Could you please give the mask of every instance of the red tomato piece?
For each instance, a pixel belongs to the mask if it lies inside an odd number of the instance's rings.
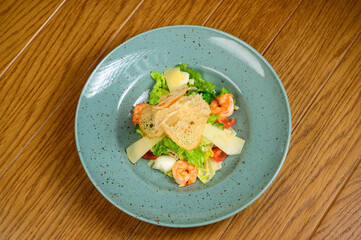
[[[151,151],[150,149],[148,152],[143,155],[143,158],[150,160],[154,160],[158,158],[159,156],[158,155],[154,155]]]
[[[233,126],[236,122],[236,120],[237,119],[233,118],[230,120],[227,118],[221,118],[217,120],[218,123],[222,123],[225,127],[225,128],[229,128]]]
[[[220,149],[217,147],[213,147],[212,149],[214,156],[213,154],[213,158],[216,162],[220,162],[222,161],[226,158],[227,158],[228,155]]]

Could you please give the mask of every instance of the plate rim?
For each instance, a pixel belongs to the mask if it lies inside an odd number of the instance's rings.
[[[125,213],[139,220],[159,226],[178,228],[185,228],[202,226],[207,225],[221,221],[235,215],[246,208],[258,199],[269,187],[273,182],[283,166],[285,159],[288,153],[291,139],[292,129],[292,119],[290,106],[287,94],[283,84],[278,75],[274,69],[264,56],[243,40],[223,31],[213,28],[195,25],[171,25],[152,29],[138,34],[123,42],[116,47],[103,58],[97,65],[87,79],[83,87],[77,103],[77,105],[74,123],[74,132],[76,145],[79,158],[88,178],[89,178],[94,186],[101,194],[105,198],[113,205]],[[288,123],[287,140],[282,158],[279,165],[270,179],[270,180],[260,192],[252,197],[248,202],[241,207],[235,209],[230,213],[217,217],[212,220],[186,224],[168,223],[160,221],[156,221],[139,216],[127,210],[113,200],[98,186],[93,178],[92,178],[81,152],[80,147],[77,124],[78,122],[80,106],[81,101],[84,97],[84,92],[90,80],[97,71],[98,69],[111,55],[125,44],[135,39],[152,32],[161,31],[170,28],[192,28],[212,31],[226,36],[238,42],[249,49],[253,53],[263,61],[271,71],[281,89],[287,107]]]

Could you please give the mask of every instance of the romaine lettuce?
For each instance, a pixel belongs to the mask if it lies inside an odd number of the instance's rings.
[[[215,122],[220,118],[222,118],[218,115],[210,115],[209,120],[208,118],[207,123],[212,123],[210,124],[220,129],[224,130],[224,125],[221,123]]]
[[[220,118],[222,118],[218,115],[213,114],[211,115],[210,116],[207,121],[207,123],[214,123]]]
[[[179,64],[175,66],[178,67],[179,67],[181,71],[186,72],[188,69],[188,65],[183,63],[184,64]]]
[[[165,155],[169,153],[167,147],[165,147],[164,142],[163,144],[164,137],[163,140],[159,142],[154,146],[153,147],[151,150],[153,154],[158,156],[159,155]]]
[[[216,122],[214,123],[211,124],[211,125],[218,128],[219,129],[224,130],[224,124]]]
[[[224,94],[228,94],[229,92],[230,91],[226,90],[223,86],[222,89],[219,95],[219,96]]]
[[[173,178],[173,174],[172,171],[166,172],[160,170],[161,172],[172,178]]]
[[[153,87],[150,94],[150,98],[148,103],[151,105],[155,105],[158,104],[160,97],[169,93],[169,90],[165,79],[162,74],[153,71],[152,73],[151,71],[151,76],[156,82]]]
[[[203,151],[201,146],[196,147],[198,148],[189,151],[185,151],[184,153],[189,163],[196,166],[198,168],[202,167],[204,163],[205,159],[205,154]]]
[[[210,102],[215,98],[208,92],[201,92],[202,97],[208,104],[212,103]]]
[[[183,156],[184,151],[186,150],[180,147],[172,140],[168,137],[166,137],[163,139],[163,143],[165,147],[177,153],[178,154],[178,158],[182,158]]]
[[[167,136],[165,137],[151,149],[154,155],[165,155],[169,153],[168,149],[178,154],[178,158],[183,158],[183,154],[185,150],[177,145],[177,144],[168,137]]]
[[[206,183],[210,181],[214,176],[217,170],[221,169],[222,167],[222,162],[217,162],[213,160],[214,159],[210,157],[208,158],[207,158],[203,167],[202,168],[198,168],[198,178],[204,183]]]
[[[145,135],[140,128],[139,125],[136,125],[135,129],[137,133],[139,133],[141,136],[142,137],[146,136]]]
[[[205,154],[202,150],[202,146],[198,146],[198,148],[188,151],[180,147],[173,141],[168,137],[165,137],[151,149],[154,155],[163,155],[168,154],[170,150],[177,153],[178,157],[178,158],[188,160],[189,163],[198,167],[200,167],[204,164],[205,158]]]
[[[210,102],[213,98],[214,98],[216,85],[213,84],[209,82],[204,81],[202,78],[200,73],[192,69],[188,69],[188,65],[186,64],[179,64],[175,67],[179,67],[181,71],[189,73],[189,79],[194,79],[194,84],[191,86],[198,88],[195,90],[191,90],[186,94],[201,93],[202,93],[202,97],[204,93],[209,93],[209,95],[207,94],[207,96],[205,100]]]

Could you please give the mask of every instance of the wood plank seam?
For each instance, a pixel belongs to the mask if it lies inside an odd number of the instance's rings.
[[[311,234],[310,239],[313,239],[314,236],[324,220],[328,214],[331,208],[335,203],[339,197],[342,192],[342,191],[349,182],[359,166],[361,165],[361,158],[360,158],[357,160],[358,162],[350,174],[345,180],[341,187],[335,196],[330,205],[329,205],[317,224]]]
[[[234,220],[236,215],[240,214],[238,212],[237,214],[231,217],[232,218],[230,222],[229,220],[229,222],[222,233],[218,238],[217,240],[220,240],[221,238],[228,229],[231,224]]]
[[[131,238],[136,231],[140,225],[141,222],[139,220],[139,222],[132,232],[127,239],[127,240],[131,239]]]
[[[341,56],[340,58],[330,72],[330,73],[326,78],[321,86],[324,87],[333,74],[349,51],[354,44],[361,33],[361,31],[359,31]],[[347,184],[353,174],[357,169],[357,167],[361,164],[361,160],[357,158],[357,162],[354,167],[355,168],[352,168],[350,175],[346,177],[344,181],[341,185],[340,190],[339,188],[335,197],[332,201],[329,207],[328,205],[325,213],[323,214],[321,219],[323,220],[329,210],[330,209],[337,198],[337,197],[342,191],[342,190]],[[316,100],[319,93],[321,93],[322,89],[319,89],[316,93],[314,97],[311,101],[312,101],[310,105],[311,107],[313,104],[314,100]],[[295,130],[297,126],[301,123],[305,115],[301,115],[297,125],[294,126],[293,130]],[[313,231],[311,236],[313,236],[317,230],[317,229],[320,225],[320,221],[317,225],[316,223],[316,229],[314,230]],[[305,113],[307,114],[307,110]],[[275,193],[277,190],[276,188]]]
[[[141,0],[140,2],[130,14],[128,17],[119,28],[105,46],[98,56],[92,63],[89,67],[79,79],[69,91],[61,101],[56,107],[54,110],[39,128],[36,132],[30,139],[29,141],[19,154],[18,154],[16,158],[17,158],[26,147],[51,117],[57,110],[69,95],[79,81],[81,81],[86,74],[91,70],[93,66],[108,47],[117,35],[135,13],[144,2],[144,0]],[[40,240],[53,223],[70,201],[74,195],[84,182],[87,177],[88,176],[85,176],[79,185],[70,196],[68,199],[43,232],[40,237]],[[12,165],[15,161],[17,159],[14,159],[11,164]],[[4,175],[6,171],[5,171],[0,178]],[[6,170],[10,168],[10,166],[9,166]],[[137,228],[139,225],[138,223]]]
[[[61,213],[66,206],[71,200],[74,195],[75,194],[72,194],[65,203],[60,210],[55,216],[49,224],[45,229],[41,235],[40,235],[39,239],[42,239],[43,236],[47,231],[55,220]],[[80,188],[84,181],[85,181],[86,177],[85,176],[79,185],[75,190],[74,193]]]
[[[324,81],[304,110],[292,128],[292,132],[294,131],[301,122],[316,99],[323,89],[326,84],[340,64],[349,51],[353,44],[355,43],[361,32],[361,31],[359,31],[349,45],[341,56],[340,58]],[[350,179],[354,172],[356,171],[357,167],[360,163],[359,161],[351,172],[350,176],[348,176],[337,193],[335,197],[327,208],[327,209],[323,216],[322,216],[320,221],[316,226],[312,233],[311,238],[315,233],[317,229],[320,225],[330,209],[340,193]],[[294,10],[287,19],[275,36],[271,41],[266,47],[266,48],[263,52],[262,50],[262,55],[264,55],[282,29],[287,23],[287,22],[292,16],[295,11],[301,3],[304,0],[301,0]],[[232,215],[232,220],[230,221],[226,227],[224,232],[222,233],[218,239],[218,240],[221,239],[225,232],[226,232],[233,221],[239,213],[233,216]]]
[[[48,18],[40,27],[30,39],[25,45],[19,52],[10,62],[0,74],[0,79],[5,73],[12,65],[25,50],[32,42],[38,35],[49,22],[56,14],[64,4],[67,0],[63,0],[60,4]]]
[[[334,65],[335,66],[338,61],[335,61],[333,65],[330,69],[333,69]],[[328,74],[327,72],[327,75],[322,78],[322,84],[324,80],[324,78],[325,80]],[[302,127],[305,122],[304,119],[300,128]],[[347,45],[346,46],[344,49],[347,49],[347,47],[349,44]],[[324,91],[327,89],[324,89],[323,92],[322,92],[320,93],[324,93]],[[311,110],[313,109],[309,110],[309,112],[313,111]],[[306,116],[309,116],[309,113],[307,113],[308,115]],[[349,173],[345,176],[349,175],[350,171]],[[317,103],[312,104],[314,105]],[[54,222],[53,227],[55,224]],[[135,233],[133,236],[136,235]],[[343,178],[344,180],[346,179],[344,178]],[[332,71],[327,71],[330,72]],[[139,231],[139,226],[138,229]],[[352,40],[351,38],[350,40]],[[329,82],[328,84],[330,84]],[[342,56],[342,53],[341,54]],[[339,186],[340,188],[340,185]],[[232,225],[231,226],[232,228]]]
[[[223,0],[221,0],[214,9],[211,13],[203,23],[202,26],[204,26],[209,20],[215,12],[219,7],[222,4]],[[139,222],[132,232],[127,239],[129,240],[136,231],[140,225],[141,224],[140,220]],[[76,192],[72,193],[75,194],[75,193]]]
[[[209,20],[215,12],[219,7],[222,4],[223,0],[221,0],[214,9],[204,22],[203,22],[202,26],[204,26]],[[127,239],[129,240],[136,231],[141,223],[142,222],[139,222],[132,232]],[[76,192],[72,193],[75,194],[75,193]]]
[[[80,78],[69,91],[66,95],[56,107],[55,109],[36,132],[37,133],[40,131],[40,130],[61,105],[68,96],[78,82],[91,70],[93,66],[97,61],[100,56],[101,56],[121,30],[129,20],[144,2],[144,0],[142,0],[140,3],[130,15],[122,25],[116,32],[110,40],[106,45],[98,56]],[[51,221],[42,234],[40,238],[45,234],[52,224],[61,213],[68,203],[72,198],[84,182],[87,177],[86,175],[79,185],[74,191],[61,209],[56,215],[52,221]],[[221,0],[203,23],[202,26],[204,26],[212,16],[224,0]],[[139,222],[132,232],[128,238],[129,240],[131,237],[139,226],[141,222],[139,220]],[[22,152],[35,136],[36,134],[34,134],[26,145],[22,150]],[[16,156],[18,157],[21,153],[20,153]],[[1,175],[3,176],[6,171]],[[16,159],[14,159],[13,163]]]
[[[333,69],[332,69],[327,77],[310,101],[301,114],[299,118],[294,125],[293,127],[292,125],[292,132],[293,132],[302,120],[307,113],[310,108],[327,83],[328,81],[336,70],[355,42],[360,35],[361,34],[361,30],[360,30],[350,44],[346,49],[342,55],[339,60],[335,65]]]
[[[315,96],[311,100],[311,105],[308,105],[308,107],[312,105],[313,104],[313,100],[317,98],[317,96],[322,89],[326,82],[324,82],[321,86],[319,92],[316,92]],[[267,46],[267,48],[271,45],[273,40],[280,31],[278,31],[275,36]],[[63,103],[63,99],[56,107],[56,109]],[[330,71],[330,75],[327,77],[325,78],[327,79],[332,75],[333,71],[334,70]],[[334,69],[336,69],[338,65],[338,63],[342,60],[340,60],[337,64],[336,62]],[[94,62],[93,62],[90,67],[91,68],[94,64]],[[83,74],[80,79],[81,79],[85,76]],[[266,48],[262,53],[264,54],[266,50]],[[72,91],[73,88],[71,88],[69,92]],[[68,95],[68,94],[63,98],[65,99]],[[115,34],[115,35],[118,34],[118,30]],[[107,43],[105,48],[107,48],[108,44]],[[348,47],[345,51],[346,54]],[[44,124],[45,124],[47,120],[45,120]],[[68,201],[67,200],[65,204],[67,204]],[[342,59],[343,56],[341,56],[341,59]],[[301,115],[302,117],[305,115]],[[70,199],[73,195],[71,195]],[[39,131],[41,128],[40,126]],[[80,186],[82,183],[81,181]],[[55,109],[54,113],[56,111]],[[308,112],[304,113],[307,114],[307,113]],[[298,121],[301,122],[301,121],[302,120]],[[74,190],[77,191],[77,190],[78,189]],[[234,219],[230,220],[233,221],[233,220]],[[138,227],[137,225],[136,229]],[[87,70],[86,73],[88,70],[87,68]],[[84,181],[85,177],[83,180]],[[207,19],[206,21],[208,21]],[[112,41],[111,39],[110,41]],[[96,59],[98,59],[97,57]],[[58,216],[57,214],[56,216]]]
[[[315,101],[329,80],[340,64],[351,48],[357,40],[361,33],[361,29],[356,35],[350,44],[346,49],[342,55],[339,61],[335,64],[334,68],[330,71],[330,73],[326,78],[323,84],[322,84],[305,109],[302,113],[300,117],[292,128],[292,132],[294,131],[304,118],[308,111]],[[351,177],[357,169],[357,168],[360,164],[361,160],[358,160],[358,162],[352,170],[349,176],[347,176],[345,180],[336,194],[334,198],[331,202],[324,213],[312,232],[310,239],[312,239],[317,230],[327,215],[327,214],[348,182],[350,181]]]
[[[68,96],[79,81],[91,70],[93,65],[97,62],[98,58],[101,56],[124,26],[131,18],[139,8],[144,2],[144,0],[141,0],[140,2],[128,17],[119,28],[113,36],[105,46],[98,56],[84,73],[69,91],[66,95],[56,107],[46,120],[36,132],[29,142],[29,143],[46,123],[57,110]],[[88,176],[85,176],[79,185],[70,196],[68,199],[56,215],[45,229],[41,235],[40,240],[43,236],[45,234],[52,224],[61,213],[84,182],[87,177]],[[138,227],[139,223],[137,226]]]
[[[69,95],[79,81],[84,78],[84,77],[92,68],[97,61],[114,39],[120,31],[134,14],[142,4],[143,4],[144,0],[141,0],[139,4],[137,6],[116,32],[103,49],[84,73],[79,79],[73,86],[54,109],[42,124],[35,132],[24,146],[19,152],[14,159],[10,162],[9,166],[5,169],[3,173],[1,173],[0,178],[1,179],[8,170],[14,163],[22,153],[35,137],[42,128],[53,115]],[[64,4],[65,2],[67,0],[64,0]]]
[[[222,4],[223,0],[221,0],[214,9],[204,22],[203,22],[202,26],[204,26],[209,20],[215,12],[219,7]],[[139,222],[132,232],[127,239],[129,240],[136,231],[140,225],[141,224],[140,220]],[[75,192],[71,195],[74,195],[76,191],[73,191]]]
[[[267,45],[263,51],[262,50],[261,54],[264,55],[275,40],[284,27],[294,14],[302,2],[304,0],[300,0],[296,7],[295,8],[290,14],[288,17],[277,32],[276,33],[275,35]],[[230,222],[227,225],[222,233],[217,240],[221,239],[224,234],[228,229],[231,224],[234,220],[236,215],[240,214],[238,213],[231,217],[232,218]]]
[[[300,0],[296,7],[295,8],[290,14],[288,17],[277,32],[276,33],[269,43],[267,45],[263,51],[261,53],[263,56],[269,48],[277,37],[281,31],[293,15],[303,1],[304,0]]]
[[[352,173],[350,178],[345,187],[341,192],[327,214],[326,214],[324,219],[312,237],[312,239],[356,239],[361,233],[355,233],[355,231],[360,230],[360,211],[359,202],[361,190],[360,186],[361,180],[361,167],[361,155],[359,154],[356,161],[360,161],[357,169]],[[342,221],[346,218],[346,222]],[[354,190],[350,191],[350,188]],[[332,210],[336,209],[336,211]],[[328,220],[332,219],[332,221]]]
[[[325,80],[311,100],[302,113],[300,117],[292,128],[292,133],[302,121],[317,98],[318,96],[324,88],[327,83],[338,67],[351,48],[357,40],[361,33],[361,29],[356,35],[350,44],[346,49],[339,60],[326,78]],[[310,239],[312,239],[316,232],[319,227],[324,220],[333,205],[338,198],[342,191],[350,180],[352,176],[355,172],[360,164],[361,164],[361,160],[359,159],[358,158],[358,162],[352,170],[349,176],[347,176],[345,180],[342,184],[335,196],[332,200],[330,204],[325,211],[317,224],[312,232]]]
[[[224,1],[222,0],[221,0],[214,9],[203,23],[202,26],[204,26],[209,20],[212,16],[222,3]]]
[[[50,127],[50,129],[54,130],[53,125],[54,122],[51,120],[57,119],[56,115],[62,112],[58,110],[64,109],[64,105],[68,106],[68,103],[71,103],[71,112],[68,112],[69,118],[61,120],[62,124],[59,126],[62,128],[67,125],[66,130],[62,131],[58,129],[57,124],[54,133],[49,135],[58,135],[63,137],[63,134],[68,135],[68,140],[71,139],[73,140],[71,144],[65,144],[70,147],[71,151],[67,153],[63,152],[67,155],[71,155],[72,160],[66,162],[65,164],[75,165],[76,169],[75,175],[71,174],[76,180],[75,181],[77,182],[75,186],[64,184],[66,189],[71,189],[71,192],[65,192],[65,198],[63,194],[55,196],[61,200],[61,205],[57,204],[55,211],[55,213],[53,209],[46,206],[41,207],[40,211],[35,211],[31,208],[29,208],[30,212],[42,215],[47,214],[43,209],[51,210],[51,216],[47,215],[45,217],[48,221],[39,220],[37,227],[41,228],[35,236],[40,236],[52,220],[67,201],[76,188],[77,188],[86,175],[82,168],[81,163],[74,160],[79,160],[79,158],[75,147],[75,151],[74,152],[75,143],[74,142],[74,134],[70,133],[74,131],[71,120],[74,116],[77,100],[79,98],[78,94],[80,93],[83,86],[89,75],[93,71],[88,71],[88,75],[82,78],[80,82],[76,86],[60,107],[53,115],[44,126],[29,145],[15,162],[11,168],[9,169],[1,180],[9,178],[9,180],[14,179],[12,172],[18,168],[18,164],[22,166],[23,157],[29,153],[29,149],[33,146],[38,144],[34,144],[39,138],[39,135],[43,136],[44,129]],[[144,1],[144,2],[137,11],[123,28],[113,41],[108,48],[102,55],[99,59],[102,59],[108,52],[114,48],[120,43],[131,37],[138,34],[129,34],[129,32],[134,32],[129,28],[136,29],[135,32],[139,32],[139,29],[133,27],[133,23],[138,24],[139,27],[143,28],[142,21],[139,21],[139,17],[146,16],[144,13],[150,12],[157,11],[157,5],[153,8],[149,8],[149,5],[152,5],[151,1],[148,2]],[[88,180],[90,179],[87,177],[85,183],[82,184],[80,188],[76,193],[71,199],[69,204],[65,206],[65,209],[61,212],[60,216],[56,218],[54,222],[43,236],[44,240],[48,238],[47,236],[57,224],[60,218],[61,220],[63,215],[68,215],[67,209],[72,207],[74,202],[76,202],[79,196],[79,193],[83,193],[82,188],[87,185],[87,189],[93,189],[90,191],[96,193],[98,197],[97,200],[101,200],[104,204],[104,205],[109,206],[110,203],[101,198],[98,191],[94,187]],[[25,219],[32,218],[37,221],[37,220],[32,217],[31,214],[23,213],[23,207],[19,205],[20,214],[15,214],[10,216],[21,220],[19,221],[8,221],[10,225],[17,225],[13,229],[9,231],[14,236],[18,234],[18,233],[22,234],[35,235],[34,231],[30,231],[27,229],[33,228],[27,224]],[[99,46],[96,54],[92,56],[81,73],[78,77],[75,78],[71,77],[73,83],[83,75],[84,71],[88,69],[89,66],[103,49],[104,47],[113,36],[120,26],[126,19],[136,6],[139,4],[140,0],[135,3],[131,4],[133,8],[126,8],[129,10],[123,13],[122,21],[116,21],[115,24],[113,19],[113,29],[110,36],[107,37],[106,41],[103,42],[99,50]],[[64,12],[64,8],[68,5],[69,1],[67,1],[63,7],[59,12],[44,30],[40,34],[28,48],[8,71],[5,75],[7,75],[13,67],[17,65],[18,61],[28,52],[30,48],[33,48],[34,43],[38,41],[46,29],[49,29],[49,25],[53,26],[53,23],[60,19],[59,15]],[[163,8],[167,14],[166,13],[162,20],[156,21],[157,25],[152,24],[154,29],[158,25],[162,25],[169,22],[167,15],[169,13],[176,16],[178,11],[173,11],[173,8],[171,4],[167,4],[165,8]],[[198,17],[194,18],[194,19],[198,25],[202,24],[203,22],[209,15],[220,0],[212,1],[212,7],[207,9],[206,14],[201,14],[202,17]],[[66,95],[70,88],[72,88],[73,84],[71,84],[66,91],[62,93],[62,97],[58,99],[57,103],[53,105],[41,122],[36,126],[35,131],[39,127],[58,104],[62,98]],[[128,237],[139,221],[135,217],[130,220],[131,224],[132,222],[130,229],[128,226],[126,232],[126,237]],[[27,196],[33,195],[31,194],[37,191],[33,185],[29,188],[23,188],[21,185],[19,190],[28,193]],[[32,163],[29,165],[36,167],[43,166],[44,162],[38,162],[34,164]],[[55,167],[52,171],[57,174],[61,174],[60,172],[68,174],[68,172],[62,170],[58,172]],[[125,219],[129,219],[129,217],[121,211],[116,211],[121,214]],[[182,23],[183,17],[176,19],[176,23]],[[62,156],[60,152],[58,152],[53,156],[57,158]],[[43,150],[39,149],[40,155],[44,154],[45,149]],[[188,18],[185,20],[189,23],[194,23]],[[184,7],[191,8],[192,4],[188,4]],[[54,181],[52,183],[56,184],[61,182]],[[42,169],[44,173],[49,171]],[[22,233],[19,229],[25,229]],[[48,196],[52,199],[55,199],[50,195]],[[31,200],[31,197],[27,197],[25,198]],[[14,207],[11,207],[11,212],[13,211]],[[202,4],[205,5],[202,1],[198,1]],[[52,147],[50,147],[50,152],[52,152]],[[77,97],[71,97],[77,94]],[[72,131],[69,131],[69,125],[70,127]],[[150,29],[146,25],[145,28]],[[120,37],[122,41],[118,41]],[[58,165],[58,161],[56,161],[56,165]],[[25,178],[29,175],[25,174]],[[45,166],[46,170],[49,167]],[[40,178],[42,178],[43,174],[42,173]],[[73,33],[75,31],[69,30]],[[41,140],[42,143],[46,143],[45,142]],[[63,141],[68,143],[70,141]],[[30,155],[35,156],[34,153]],[[13,156],[10,160],[11,160],[15,157]],[[33,131],[30,136],[35,132]],[[35,171],[39,172],[36,168]],[[78,12],[76,9],[74,12]],[[193,14],[196,11],[192,11]],[[67,106],[65,109],[69,109]],[[16,223],[20,221],[22,223]],[[86,5],[82,10],[85,9]],[[214,18],[212,17],[210,21]],[[39,139],[44,139],[42,137]],[[19,150],[15,152],[19,152],[20,148]],[[47,188],[46,192],[49,190]],[[20,215],[22,217],[17,217]],[[139,226],[138,230],[141,228]],[[32,149],[30,152],[33,152]],[[77,16],[80,18],[78,14]],[[174,22],[173,20],[170,22]],[[50,124],[48,123],[53,122]],[[53,166],[52,164],[49,165]],[[147,5],[147,7],[144,6]],[[97,63],[94,64],[97,65]],[[66,212],[66,214],[63,213]],[[79,176],[75,177],[74,176]]]

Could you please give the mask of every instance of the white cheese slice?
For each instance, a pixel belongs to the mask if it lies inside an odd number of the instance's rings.
[[[228,155],[235,155],[241,153],[245,141],[242,139],[215,127],[210,124],[206,124],[202,135],[218,147]]]
[[[160,141],[161,141],[163,137],[157,138],[153,138],[151,139],[147,137],[144,137],[134,143],[126,149],[127,155],[129,160],[133,163],[135,163],[147,152],[156,144]]]
[[[234,136],[236,136],[236,131],[230,127],[231,128],[226,129],[225,127],[224,131],[233,135]]]
[[[174,68],[167,69],[164,73],[164,76],[167,82],[168,87],[170,91],[171,92],[177,90],[181,85],[186,84],[188,83],[189,79],[189,74],[185,72],[180,71],[180,68],[176,67]]]

